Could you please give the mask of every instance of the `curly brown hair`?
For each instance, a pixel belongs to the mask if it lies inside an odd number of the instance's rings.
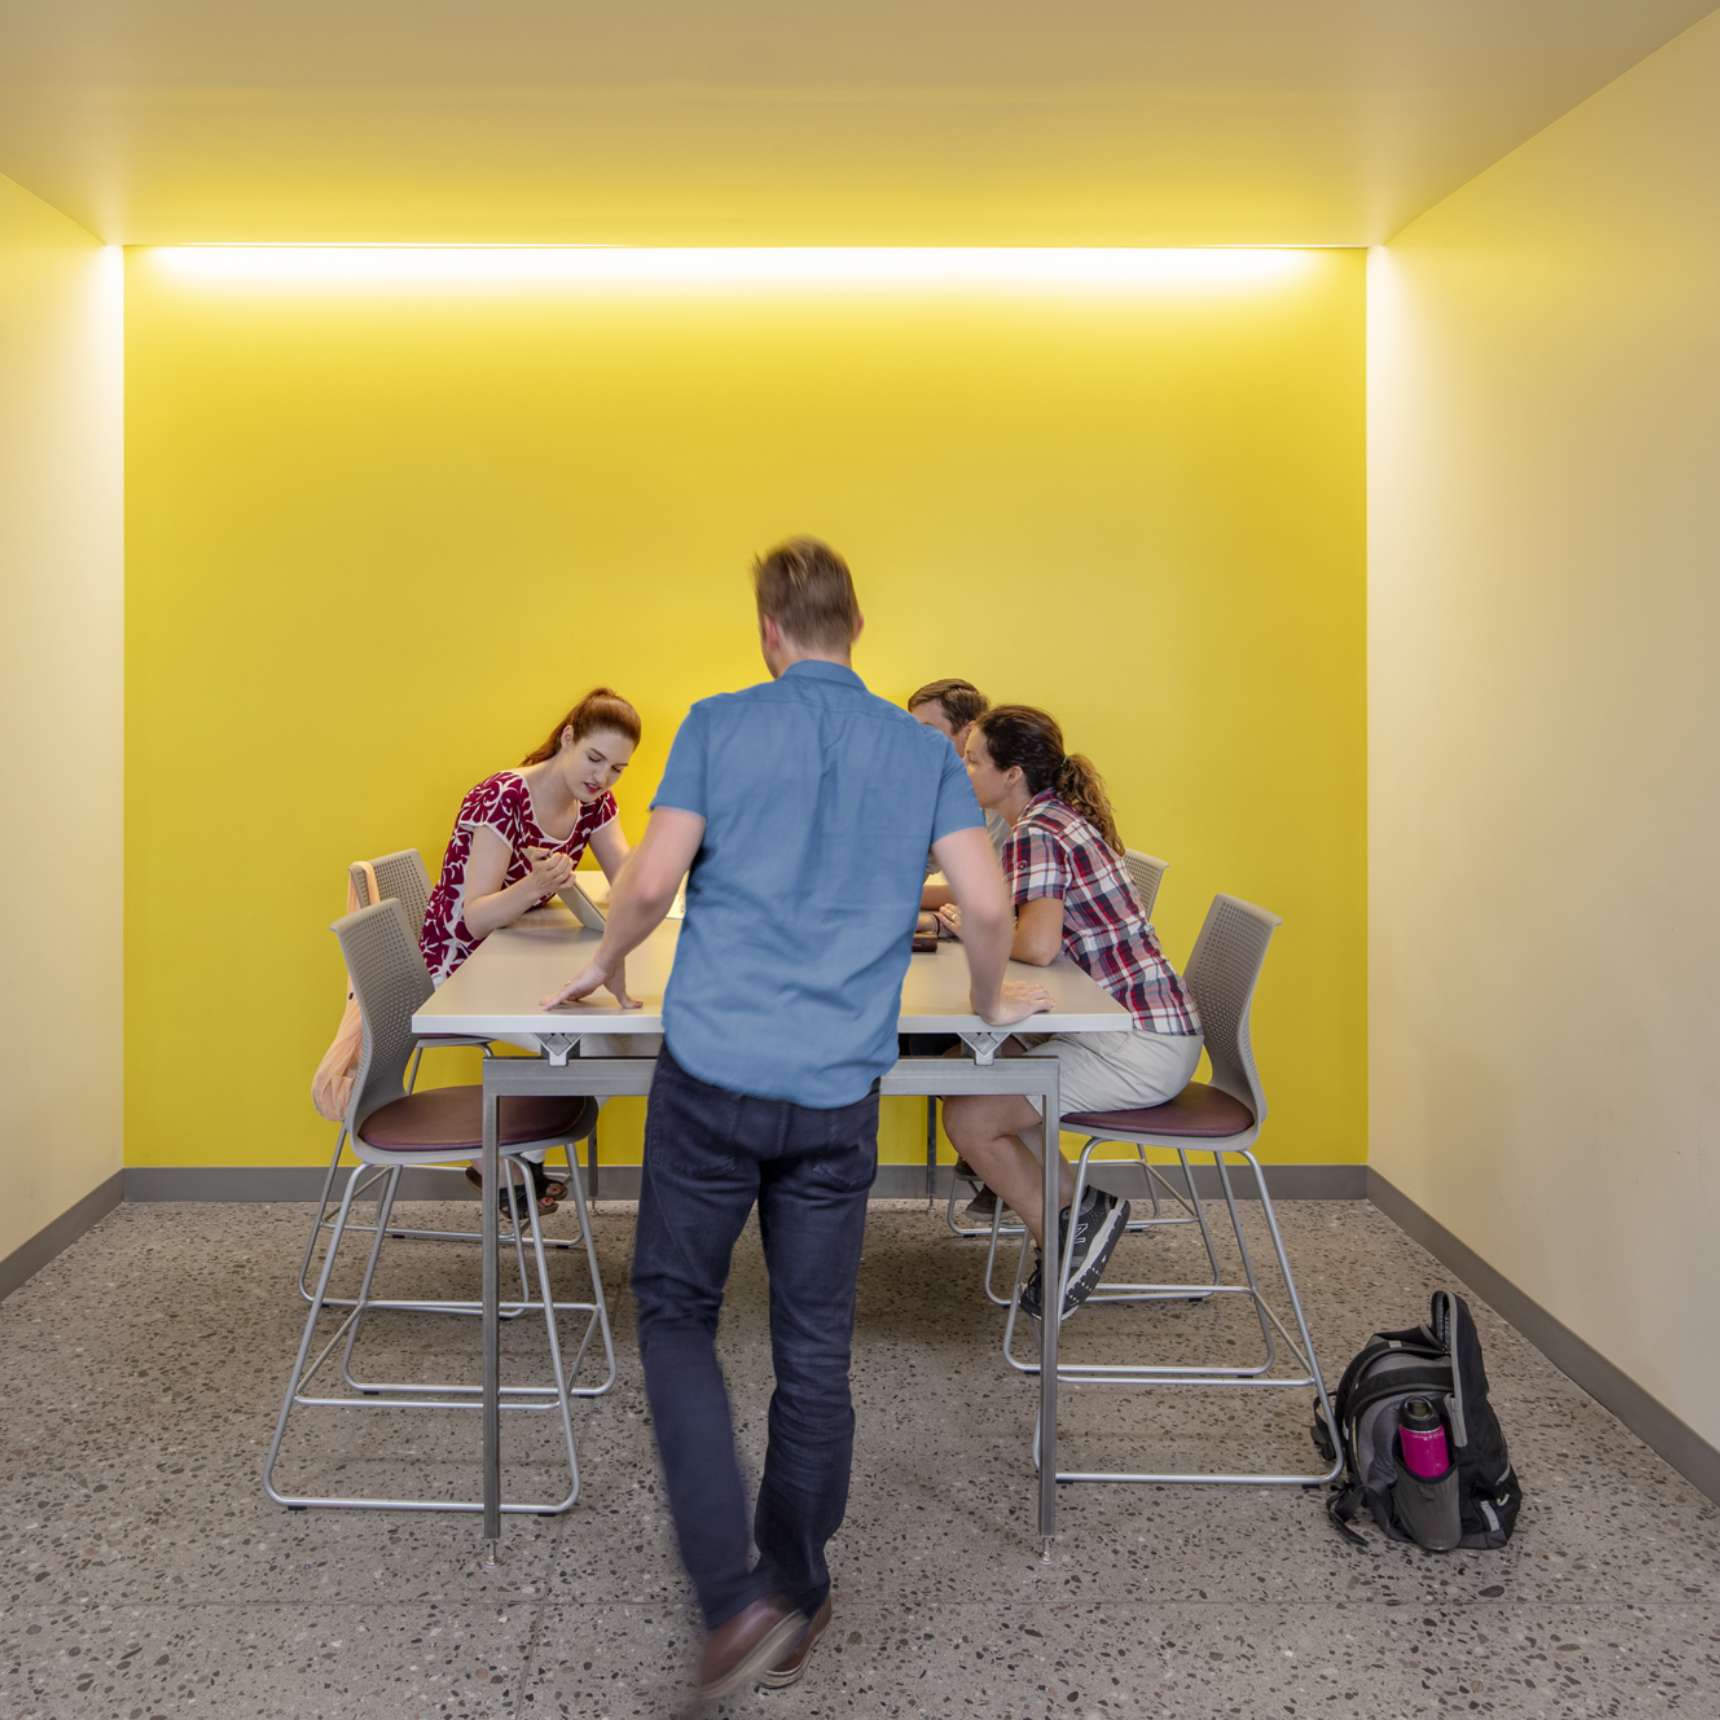
[[[1085,756],[1066,753],[1063,734],[1055,719],[1040,709],[1019,705],[995,706],[976,719],[976,725],[996,766],[1003,771],[1019,765],[1030,793],[1037,794],[1048,788],[1091,823],[1115,853],[1123,853],[1123,845],[1104,783],[1095,766]]]

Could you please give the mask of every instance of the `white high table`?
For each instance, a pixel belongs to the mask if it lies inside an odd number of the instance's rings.
[[[600,939],[558,904],[533,912],[514,926],[492,934],[412,1018],[414,1034],[464,1034],[487,1039],[534,1037],[542,1046],[542,1056],[484,1060],[482,1181],[483,1525],[492,1561],[499,1548],[501,1516],[500,1449],[498,1210],[498,1106],[505,1096],[646,1094],[655,1065],[654,1055],[585,1057],[577,1054],[578,1040],[588,1033],[643,1041],[662,1032],[662,999],[679,933],[679,921],[666,920],[627,961],[628,990],[643,1007],[624,1013],[607,994],[550,1012],[539,1005],[584,966]],[[997,1056],[1011,1030],[992,1028],[968,1008],[968,971],[960,949],[949,943],[911,957],[901,1002],[900,1033],[958,1035],[971,1051],[967,1058],[900,1058],[880,1080],[884,1095],[1019,1093],[1038,1100],[1042,1114],[1045,1211],[1058,1211],[1060,1153],[1058,1064],[1055,1059]],[[1011,964],[1010,977],[1042,985],[1052,993],[1053,1007],[1022,1025],[1034,1033],[1128,1031],[1131,1017],[1076,965],[1062,957],[1047,969]],[[1039,1528],[1046,1552],[1055,1531],[1056,1419],[1058,1321],[1042,1321],[1039,1423]],[[1059,1283],[1058,1226],[1052,1224],[1044,1242],[1043,1283]]]

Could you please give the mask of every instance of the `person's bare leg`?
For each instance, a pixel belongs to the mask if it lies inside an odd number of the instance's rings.
[[[1021,1138],[1024,1133],[1040,1131],[1040,1116],[1033,1105],[1021,1095],[965,1095],[946,1098],[942,1106],[945,1129],[962,1157],[1021,1219],[1036,1242],[1043,1242],[1043,1185],[1039,1158]],[[1073,1199],[1074,1175],[1066,1160],[1060,1167],[1062,1199],[1065,1206]]]

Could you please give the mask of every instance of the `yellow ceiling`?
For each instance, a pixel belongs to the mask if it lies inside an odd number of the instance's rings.
[[[868,0],[644,0],[599,6],[576,0],[382,0],[0,0],[0,170],[109,241],[583,242],[676,245],[1046,245],[1363,244],[1380,240],[1713,8],[1711,0],[1067,0]]]

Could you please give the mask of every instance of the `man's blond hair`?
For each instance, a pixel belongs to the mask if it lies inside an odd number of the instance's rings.
[[[796,536],[755,561],[753,572],[758,613],[775,621],[783,634],[804,649],[845,651],[853,644],[861,625],[860,611],[848,565],[830,546],[814,538]]]

